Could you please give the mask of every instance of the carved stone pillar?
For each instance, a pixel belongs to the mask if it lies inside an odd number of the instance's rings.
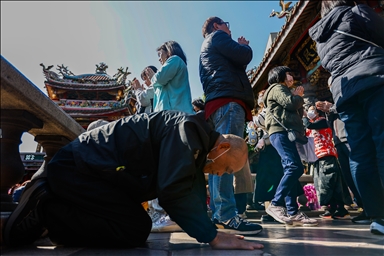
[[[44,161],[47,163],[51,160],[54,155],[60,148],[64,146],[70,142],[66,137],[58,135],[39,135],[35,136],[35,141],[39,143],[43,148],[46,154],[44,157]]]
[[[43,128],[43,122],[39,119],[25,110],[5,109],[1,109],[1,139],[0,137],[1,150],[0,154],[1,158],[0,168],[1,176],[1,185],[0,189],[1,195],[1,211],[11,211],[15,208],[16,204],[13,203],[12,197],[8,195],[8,190],[15,184],[21,181],[25,171],[24,166],[21,160],[19,149],[19,145],[21,144],[21,137],[23,133],[32,129],[33,128]]]
[[[66,137],[57,135],[39,135],[35,136],[35,141],[36,141],[42,146],[45,151],[46,155],[44,157],[44,161],[40,168],[36,172],[33,176],[34,180],[36,178],[40,178],[47,177],[47,171],[46,173],[47,164],[58,150],[70,142]]]

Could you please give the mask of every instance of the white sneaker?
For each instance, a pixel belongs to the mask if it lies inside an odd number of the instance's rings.
[[[384,235],[384,219],[373,219],[371,225],[370,224],[370,229],[371,233],[380,235]]]
[[[184,231],[179,227],[181,226],[177,225],[174,221],[172,221],[168,215],[163,215],[156,221],[152,223],[152,227],[151,232],[180,232]]]
[[[291,225],[296,226],[300,226],[309,227],[316,226],[318,225],[318,221],[316,219],[312,219],[310,218],[304,213],[300,211],[298,211],[298,212],[296,215],[290,216],[290,220],[294,223]]]
[[[277,206],[276,206],[271,203],[266,210],[267,214],[271,216],[277,221],[283,224],[290,225],[294,224],[293,223],[293,222],[288,215],[287,211],[285,207]]]
[[[247,219],[247,216],[245,212],[241,214],[237,214],[243,219]]]
[[[167,215],[165,212],[158,211],[150,208],[148,208],[147,212],[150,217],[152,221],[152,223],[153,223],[157,222],[160,218]]]

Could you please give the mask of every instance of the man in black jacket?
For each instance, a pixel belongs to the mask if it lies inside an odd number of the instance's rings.
[[[239,171],[247,160],[247,148],[243,139],[230,135],[221,135],[210,128],[202,117],[174,111],[163,111],[155,113],[135,115],[118,120],[84,133],[60,150],[47,165],[47,178],[32,179],[26,188],[18,206],[7,221],[4,231],[4,240],[8,245],[15,246],[31,243],[40,236],[46,227],[52,242],[67,245],[92,246],[114,246],[135,247],[144,244],[151,230],[151,220],[140,203],[158,197],[160,203],[174,221],[187,233],[201,242],[210,244],[214,249],[249,249],[262,248],[262,245],[245,241],[236,236],[218,232],[206,213],[206,196],[204,172],[220,175]]]
[[[223,134],[233,134],[242,137],[244,136],[244,126],[246,120],[251,121],[252,117],[251,111],[254,106],[254,95],[248,78],[245,71],[247,66],[252,59],[252,51],[247,40],[243,37],[238,38],[237,42],[231,38],[231,32],[229,28],[229,22],[225,22],[221,19],[217,17],[210,17],[205,22],[203,26],[202,32],[204,39],[201,49],[200,58],[200,78],[206,98],[205,113],[205,117],[212,122],[216,131]],[[246,234],[257,234],[262,230],[261,226],[246,221],[239,215],[245,212],[247,192],[253,192],[251,179],[245,179],[246,175],[250,175],[250,169],[246,167],[236,175],[234,180],[234,175],[228,174],[219,177],[214,175],[209,175],[209,189],[211,197],[212,218],[215,224],[224,231],[229,233]],[[244,183],[240,185],[240,180],[246,180]],[[235,182],[235,194],[233,186]]]

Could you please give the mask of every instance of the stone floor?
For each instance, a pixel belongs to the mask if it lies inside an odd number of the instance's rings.
[[[354,224],[349,220],[323,220],[318,218],[319,222],[319,227],[294,227],[286,228],[285,226],[275,222],[261,223],[264,228],[262,232],[255,236],[246,236],[246,240],[259,242],[265,245],[263,250],[248,251],[234,250],[213,250],[206,244],[200,244],[183,232],[167,233],[150,233],[146,247],[130,249],[110,249],[101,247],[97,248],[66,247],[52,246],[48,238],[43,238],[37,241],[32,245],[20,248],[13,248],[1,247],[1,255],[37,255],[41,256],[50,255],[64,256],[91,255],[98,255],[159,256],[198,255],[226,256],[261,255],[265,256],[270,255],[282,256],[287,255],[291,256],[296,255],[326,256],[331,255],[349,255],[353,256],[372,255],[384,256],[384,236],[370,234],[369,225]],[[255,214],[251,215],[250,222],[260,223],[260,219],[255,217]]]

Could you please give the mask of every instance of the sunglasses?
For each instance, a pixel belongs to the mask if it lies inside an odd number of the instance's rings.
[[[225,24],[228,28],[229,30],[230,26],[229,22],[223,22],[219,23],[216,23],[220,25]]]

